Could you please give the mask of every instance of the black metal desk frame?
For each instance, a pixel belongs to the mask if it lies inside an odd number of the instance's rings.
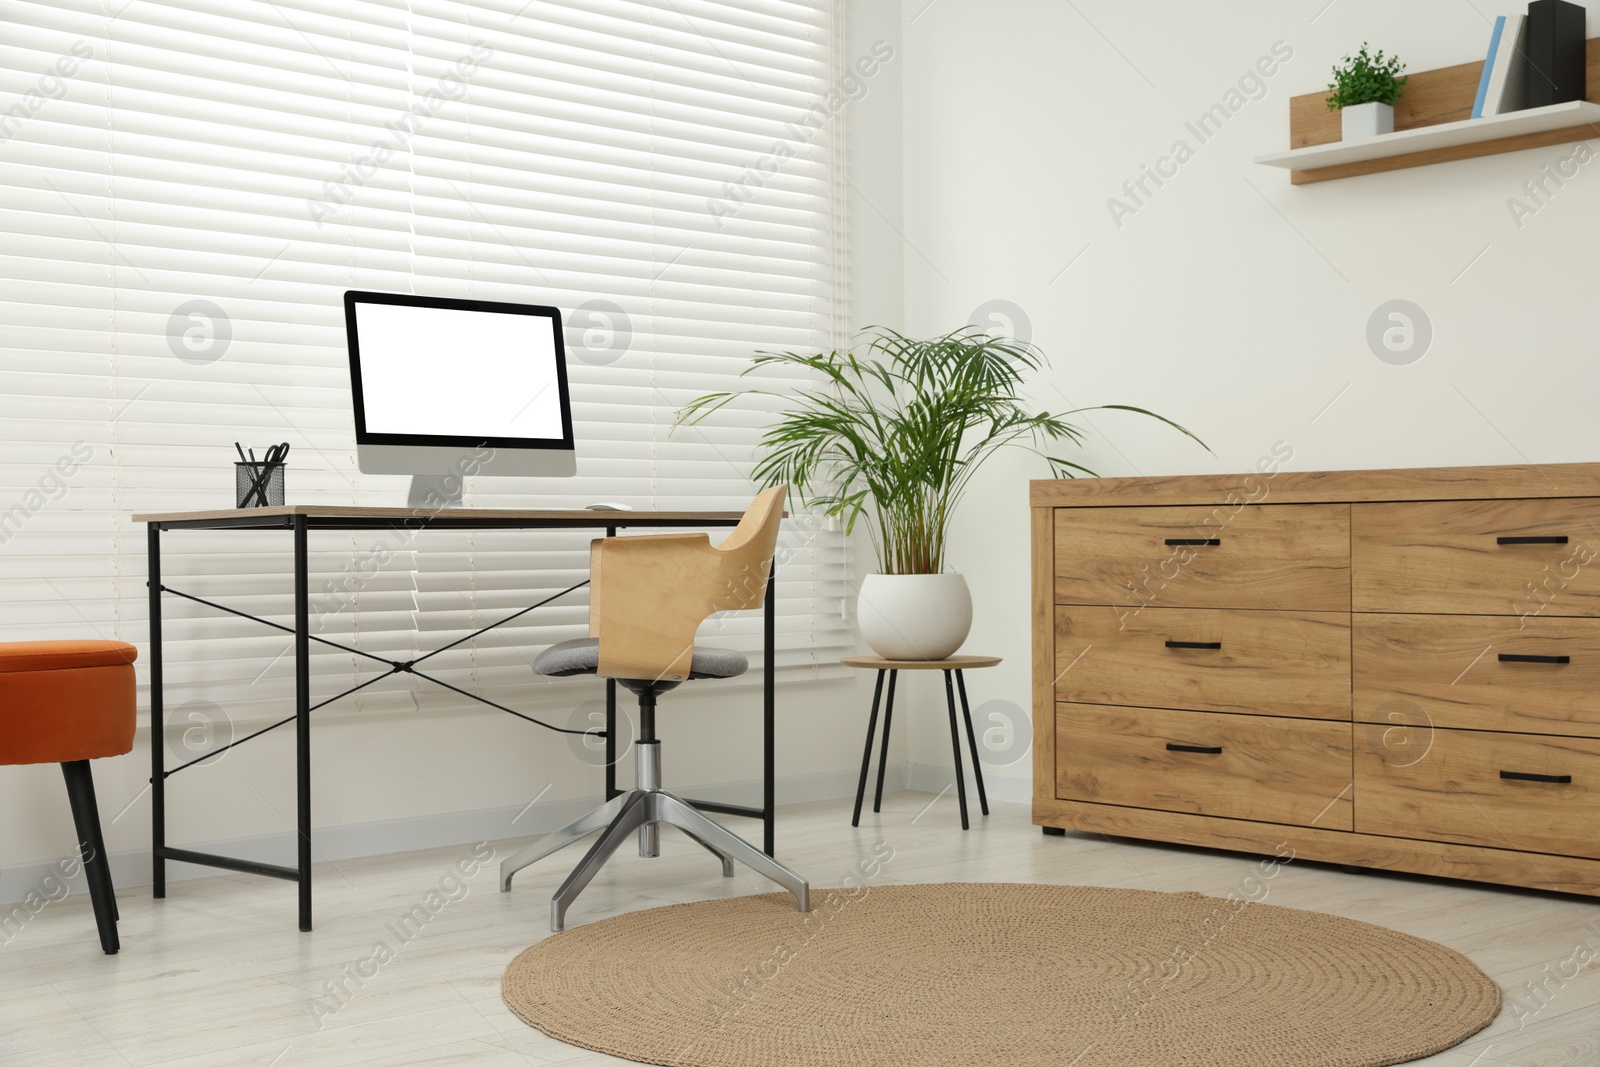
[[[698,528],[735,526],[742,515],[728,512],[624,512],[377,508],[292,505],[221,512],[136,515],[133,520],[147,522],[149,616],[153,896],[166,896],[166,862],[179,861],[297,882],[300,931],[312,930],[312,878],[310,760],[310,724],[312,711],[397,673],[411,674],[499,710],[561,733],[591,733],[559,728],[415,670],[417,664],[589,584],[584,581],[411,661],[397,661],[309,634],[308,534],[313,530],[340,531],[380,530],[603,529],[611,537],[624,528]],[[293,634],[295,663],[295,713],[200,757],[167,770],[164,765],[163,662],[161,599],[163,592]],[[165,842],[165,779],[290,722],[296,725],[297,864],[287,867],[169,846]],[[292,628],[163,585],[161,574],[161,533],[168,530],[239,530],[285,529],[293,534],[294,624]],[[774,649],[775,643],[774,568],[768,577],[763,630],[763,796],[760,808],[693,800],[695,807],[720,814],[762,819],[765,853],[774,855]],[[389,665],[388,672],[313,704],[310,679],[310,646],[313,641]],[[607,800],[621,793],[616,784],[616,682],[606,680],[605,793]]]

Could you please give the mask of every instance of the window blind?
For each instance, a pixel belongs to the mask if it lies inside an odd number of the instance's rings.
[[[671,430],[677,408],[699,393],[730,387],[755,350],[837,348],[844,340],[842,114],[827,105],[841,60],[836,0],[474,0],[288,0],[270,5],[223,0],[0,0],[0,234],[4,460],[0,462],[0,628],[10,638],[95,635],[146,641],[145,530],[130,515],[231,505],[233,444],[291,443],[286,496],[296,502],[403,505],[407,479],[356,472],[341,297],[350,288],[551,304],[565,310],[579,474],[577,479],[468,478],[466,506],[560,507],[613,499],[641,507],[741,510],[753,494],[754,441],[775,410],[749,404],[709,425]],[[312,626],[321,637],[408,659],[586,578],[589,533],[317,533],[312,541]],[[164,602],[168,708],[213,702],[237,717],[292,701],[292,657],[286,635],[170,597]],[[778,669],[820,676],[845,648],[846,546],[839,534],[798,518],[779,539]],[[287,624],[292,606],[287,533],[167,532],[166,583]],[[490,695],[535,687],[529,664],[543,645],[585,632],[587,598],[580,592],[429,663],[440,676]],[[393,678],[362,692],[355,709],[458,705],[460,697]],[[373,676],[373,666],[343,651],[315,649],[312,682],[319,698]],[[710,620],[702,635],[758,654],[760,618],[752,614]]]

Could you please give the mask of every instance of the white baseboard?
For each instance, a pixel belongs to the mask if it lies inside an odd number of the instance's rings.
[[[598,798],[588,797],[516,806],[317,828],[313,835],[313,862],[334,861],[543,834],[568,823],[596,805]],[[172,846],[291,867],[295,862],[294,834],[283,833],[205,842],[168,842]],[[855,796],[859,773],[855,769],[779,778],[774,786],[779,805]],[[60,897],[61,860],[0,866],[0,904],[22,902],[31,894]],[[154,879],[149,848],[110,855],[112,882],[120,890],[151,885]],[[885,776],[885,790],[925,789],[936,794],[949,783],[950,770],[931,767],[909,769],[902,764],[889,766]],[[749,781],[683,788],[680,793],[694,799],[755,806],[760,804],[760,781]],[[168,861],[167,879],[177,881],[216,876],[219,869]],[[726,820],[732,831],[759,842],[757,822],[734,817]],[[81,871],[66,881],[70,894],[86,891]],[[928,782],[932,787],[906,784],[911,779]],[[1009,800],[991,786],[989,796]]]
[[[905,790],[936,794],[954,787],[954,769],[949,765],[905,764]],[[1030,778],[999,774],[985,766],[984,785],[988,799],[1006,802],[1032,804],[1032,783]],[[964,777],[969,799],[977,797],[970,765],[964,765]]]

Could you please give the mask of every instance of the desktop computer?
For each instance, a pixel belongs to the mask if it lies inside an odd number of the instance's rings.
[[[548,306],[349,290],[344,296],[358,466],[363,473],[413,475],[408,505],[417,508],[459,505],[463,478],[474,475],[572,476],[577,470],[560,310]]]

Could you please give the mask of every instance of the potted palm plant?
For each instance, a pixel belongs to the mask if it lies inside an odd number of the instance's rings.
[[[867,330],[858,352],[759,352],[745,375],[773,367],[802,368],[818,380],[817,388],[780,393],[758,388],[711,393],[695,399],[680,412],[678,424],[695,424],[742,395],[779,396],[789,406],[762,435],[755,479],[764,486],[790,484],[802,506],[841,519],[847,533],[864,520],[880,570],[866,579],[859,595],[858,618],[863,637],[878,654],[893,659],[940,660],[959,649],[971,625],[971,597],[962,575],[945,571],[950,516],[986,460],[1005,446],[1022,446],[1045,458],[1055,478],[1094,474],[1087,468],[1043,450],[1054,443],[1079,444],[1084,432],[1066,419],[1082,411],[1119,410],[1152,417],[1205,446],[1187,428],[1144,409],[1116,403],[1055,413],[1027,409],[1022,393],[1025,375],[1048,365],[1042,351],[1027,342],[994,338],[971,327],[921,341],[880,326]]]

